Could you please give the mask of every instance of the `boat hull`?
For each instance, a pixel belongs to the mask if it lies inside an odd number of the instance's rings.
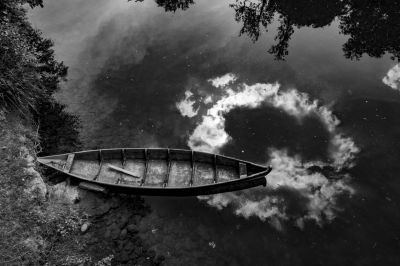
[[[167,149],[107,149],[105,150],[96,150],[42,157],[37,159],[40,163],[64,173],[89,185],[84,187],[100,186],[112,192],[134,194],[160,196],[186,196],[207,195],[240,190],[261,185],[266,186],[266,175],[271,171],[270,167],[262,166],[245,161],[225,156],[187,150]]]
[[[223,183],[217,184],[183,188],[165,188],[143,187],[132,187],[117,185],[104,184],[97,182],[92,182],[82,179],[78,177],[73,177],[79,180],[90,183],[95,185],[99,185],[107,189],[107,191],[115,193],[131,194],[149,196],[158,196],[181,197],[191,196],[208,195],[236,191],[250,188],[258,186],[266,186],[267,182],[265,176],[261,176],[250,180],[233,181],[228,183]]]

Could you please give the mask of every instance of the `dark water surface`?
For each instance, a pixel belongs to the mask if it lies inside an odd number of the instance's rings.
[[[261,1],[178,1],[150,0],[135,2],[120,0],[47,0],[43,9],[36,9],[30,12],[31,21],[48,37],[54,40],[56,55],[69,66],[69,77],[57,97],[82,118],[83,126],[81,134],[86,148],[129,147],[161,147],[192,148],[220,153],[274,166],[274,172],[267,178],[270,187],[206,198],[146,198],[154,212],[143,222],[142,234],[150,246],[165,256],[167,265],[400,265],[400,66],[396,67],[400,54],[400,1]],[[218,77],[225,77],[225,85],[217,86]]]

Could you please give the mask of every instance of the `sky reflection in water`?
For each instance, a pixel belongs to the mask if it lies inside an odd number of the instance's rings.
[[[82,137],[87,148],[155,146],[186,148],[190,146],[264,163],[275,163],[275,174],[271,173],[269,182],[273,186],[284,182],[285,186],[265,190],[257,189],[205,199],[222,210],[211,208],[204,202],[193,199],[169,199],[147,198],[154,210],[142,227],[142,234],[154,247],[165,255],[170,265],[222,265],[367,264],[399,264],[399,231],[399,153],[400,119],[399,68],[396,64],[399,56],[400,1],[379,4],[360,1],[201,1],[148,1],[136,2],[97,0],[58,1],[45,1],[45,8],[30,13],[33,22],[55,41],[56,54],[69,65],[69,79],[58,97],[83,119]],[[229,73],[237,80],[225,86],[219,86],[209,81]],[[261,84],[246,97],[256,97],[250,102],[235,96],[257,83]],[[222,130],[217,136],[204,133],[213,125]],[[280,84],[278,94],[268,94],[275,81]],[[278,95],[287,95],[285,104],[277,105]],[[221,111],[223,115],[210,115],[209,110]],[[287,96],[291,90],[304,96]],[[329,119],[337,119],[341,124],[329,124]],[[336,135],[351,142],[337,142]],[[336,164],[334,158],[339,154],[343,159]],[[199,128],[199,138],[195,138],[195,129]],[[295,104],[290,108],[288,100],[293,100]],[[185,102],[184,109],[176,107]],[[218,145],[207,146],[207,141]]]

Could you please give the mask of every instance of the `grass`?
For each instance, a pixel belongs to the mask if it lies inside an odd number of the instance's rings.
[[[0,136],[0,148],[2,151],[0,154],[0,252],[0,265],[21,265],[27,259],[30,261],[36,261],[38,255],[25,245],[24,242],[27,238],[33,235],[32,231],[37,226],[30,221],[36,221],[36,212],[34,212],[32,206],[38,206],[37,197],[30,197],[23,192],[32,177],[26,174],[24,170],[26,166],[26,162],[21,156],[21,147],[27,144],[24,137],[29,130],[15,122],[9,124],[5,117],[4,113],[0,113],[0,123],[1,127]]]
[[[80,227],[86,220],[84,215],[67,204],[49,201],[40,197],[38,191],[27,193],[26,189],[29,185],[34,176],[26,172],[27,162],[24,157],[24,148],[33,154],[38,138],[35,131],[27,125],[24,124],[19,116],[7,115],[0,111],[0,204],[0,265],[47,265],[84,265],[92,265],[90,258],[85,252],[85,241],[81,238]]]
[[[37,59],[34,54],[30,51],[28,43],[19,32],[18,27],[8,23],[0,24],[0,106],[8,110],[17,110],[22,113],[26,114],[31,110],[35,110],[35,104],[40,97],[43,97],[43,90],[40,84],[40,77],[35,70],[38,64]]]

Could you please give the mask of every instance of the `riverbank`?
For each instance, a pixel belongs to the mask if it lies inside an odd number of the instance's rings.
[[[0,191],[0,210],[1,214],[0,227],[0,265],[160,265],[164,258],[159,257],[144,244],[138,233],[138,227],[143,217],[148,214],[149,209],[141,198],[136,196],[112,195],[98,194],[79,189],[74,184],[68,185],[66,181],[55,184],[45,182],[46,178],[40,173],[41,169],[36,163],[36,152],[40,145],[36,129],[17,115],[11,113],[7,114],[0,112]]]

